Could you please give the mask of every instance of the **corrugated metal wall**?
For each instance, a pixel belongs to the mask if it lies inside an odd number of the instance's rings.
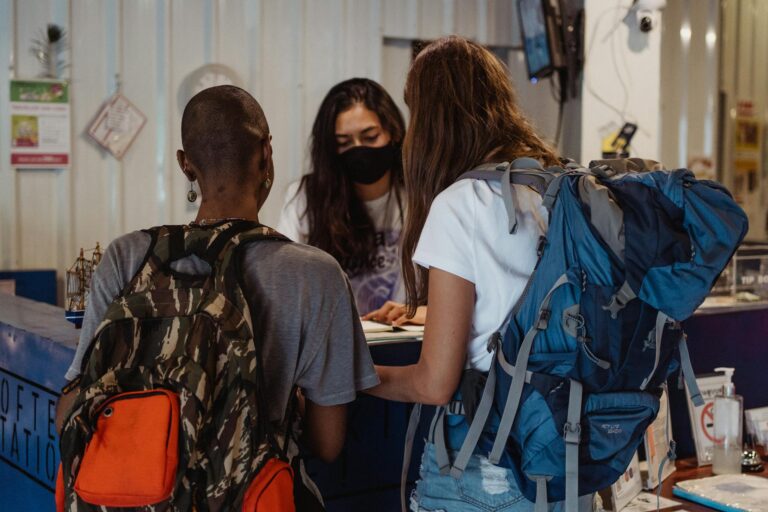
[[[760,150],[754,188],[745,194],[740,194],[743,201],[742,206],[749,216],[750,227],[748,235],[750,239],[765,240],[768,235],[768,128],[768,68],[765,64],[768,53],[768,31],[764,30],[768,21],[768,2],[761,0],[721,0],[722,28],[721,44],[720,89],[724,103],[722,120],[723,156],[723,182],[730,187],[734,185],[734,170],[731,162],[740,157],[735,147],[735,128],[738,102],[751,101],[754,107],[754,114],[760,124]]]
[[[717,160],[719,66],[719,49],[720,0],[680,0],[669,4],[665,10],[662,31],[661,89],[662,131],[665,136],[660,140],[662,161],[669,166],[686,167],[692,159],[701,158]]]
[[[174,152],[180,145],[179,87],[186,76],[204,63],[219,62],[233,68],[264,108],[272,129],[277,174],[276,186],[263,212],[262,221],[275,224],[287,184],[304,173],[308,133],[322,97],[333,84],[351,76],[365,76],[381,81],[402,106],[402,87],[410,56],[409,38],[428,39],[455,32],[491,45],[508,47],[519,44],[518,25],[513,0],[0,0],[0,235],[0,268],[66,268],[80,247],[92,247],[97,240],[104,245],[123,232],[161,223],[179,223],[191,220],[195,211],[186,203],[187,182],[176,166]],[[69,33],[72,125],[72,168],[16,171],[9,165],[8,79],[37,77],[41,68],[29,48],[49,21],[65,26]],[[101,104],[116,90],[118,74],[124,94],[147,115],[147,124],[121,162],[112,157],[87,138],[85,131]],[[522,52],[501,49],[508,58],[524,106],[531,106],[537,123],[548,136],[554,135],[557,108],[545,83],[537,87],[527,83]]]

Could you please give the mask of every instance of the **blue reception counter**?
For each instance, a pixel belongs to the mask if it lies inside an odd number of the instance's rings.
[[[63,309],[26,299],[0,294],[0,510],[11,512],[29,511],[54,512],[53,491],[59,456],[53,421],[55,402],[76,345],[79,332],[63,319]],[[398,510],[399,506],[399,485],[405,432],[410,411],[410,405],[386,401],[363,395],[350,407],[347,443],[339,459],[331,465],[309,460],[306,468],[326,497],[329,512],[337,512],[363,509],[369,512]],[[733,366],[737,369],[734,380],[748,407],[768,405],[764,369],[768,361],[768,307],[734,308],[711,314],[698,314],[686,323],[694,368],[697,373],[709,372],[716,366]],[[416,362],[421,343],[402,342],[370,346],[376,364],[397,365]],[[685,456],[692,447],[686,407],[673,392],[673,427]],[[431,408],[425,408],[409,472],[409,482],[415,480],[427,425],[431,415]]]
[[[59,459],[58,442],[54,426],[55,405],[59,390],[64,383],[64,375],[72,359],[78,336],[77,330],[63,318],[63,310],[48,304],[10,295],[0,294],[0,509],[10,512],[33,511],[54,511],[53,492]]]

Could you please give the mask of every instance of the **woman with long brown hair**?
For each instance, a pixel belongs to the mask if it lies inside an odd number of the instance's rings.
[[[448,37],[431,43],[415,59],[406,78],[405,98],[412,114],[404,142],[404,173],[408,199],[408,214],[402,249],[403,269],[407,292],[407,313],[413,314],[419,304],[429,303],[420,358],[416,364],[402,367],[376,367],[382,383],[366,392],[391,400],[439,405],[448,403],[455,395],[465,370],[489,371],[492,356],[486,348],[489,337],[500,329],[534,270],[537,240],[546,230],[546,213],[539,195],[526,187],[515,186],[518,229],[510,235],[500,183],[472,179],[456,180],[462,174],[484,163],[511,161],[520,157],[534,157],[545,165],[559,164],[558,155],[534,130],[520,110],[504,65],[484,47],[460,37]],[[491,464],[480,449],[473,454],[460,480],[440,473],[436,460],[434,443],[428,442],[422,459],[421,478],[411,499],[411,510],[479,511],[500,510],[533,510],[534,505],[522,496],[511,470]],[[447,443],[449,450],[458,450],[468,427],[463,415],[448,415]],[[391,304],[368,316],[379,318],[393,311]]]
[[[399,250],[403,218],[403,192],[401,147],[405,129],[403,118],[393,100],[380,84],[368,79],[354,78],[337,84],[328,92],[319,109],[311,133],[311,171],[289,187],[285,203],[277,229],[295,241],[318,247],[334,256],[349,276],[359,311],[365,313],[380,307],[387,301],[404,299]]]

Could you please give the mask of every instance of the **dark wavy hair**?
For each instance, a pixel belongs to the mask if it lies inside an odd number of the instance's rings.
[[[480,45],[464,38],[452,36],[434,41],[415,58],[408,73],[404,94],[411,116],[403,147],[408,216],[402,239],[402,270],[405,283],[409,313],[413,314],[417,306],[425,303],[428,291],[428,270],[415,266],[412,259],[432,202],[437,195],[454,183],[461,174],[484,162],[510,161],[521,156],[533,157],[548,165],[559,163],[555,149],[539,136],[521,110],[504,64],[489,51]]]
[[[322,102],[313,125],[310,142],[311,172],[302,177],[298,193],[304,190],[306,199],[306,210],[303,214],[308,216],[309,233],[308,244],[320,248],[333,256],[349,274],[372,269],[371,257],[376,251],[375,228],[362,200],[356,194],[352,181],[341,170],[335,131],[337,116],[357,104],[362,104],[377,115],[383,128],[390,136],[392,144],[400,145],[404,139],[405,127],[402,115],[390,96],[381,85],[369,79],[353,78],[335,85],[328,93]],[[391,200],[395,200],[400,206],[403,183],[402,163],[399,159],[391,170]]]

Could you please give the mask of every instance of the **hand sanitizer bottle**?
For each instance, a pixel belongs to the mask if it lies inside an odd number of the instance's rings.
[[[712,470],[714,474],[734,474],[741,473],[742,445],[742,430],[743,400],[741,396],[735,394],[735,388],[732,382],[734,368],[716,368],[715,371],[725,373],[727,382],[723,387],[721,394],[715,397],[714,404],[714,436],[713,465]]]

